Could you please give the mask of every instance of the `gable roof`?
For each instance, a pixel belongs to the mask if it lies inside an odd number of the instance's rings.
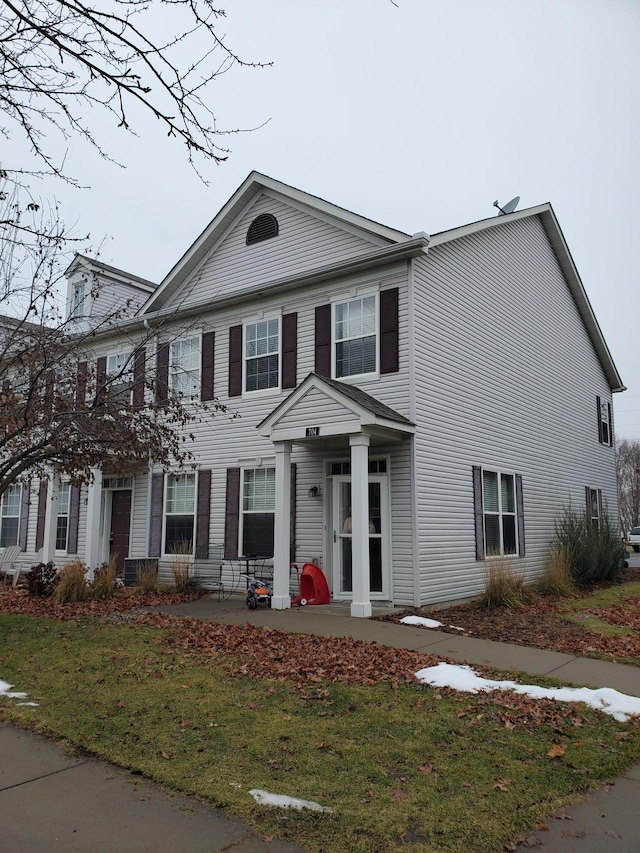
[[[311,389],[316,389],[329,398],[339,403],[355,416],[355,423],[346,423],[342,417],[338,422],[323,428],[323,432],[317,436],[323,438],[329,435],[343,435],[361,431],[364,427],[368,431],[383,430],[388,433],[414,433],[414,423],[407,418],[354,385],[311,373],[274,410],[256,426],[260,434],[273,439],[279,423],[292,411]],[[298,422],[294,429],[288,429],[286,439],[293,440],[303,440],[308,437],[305,422]]]
[[[294,203],[300,204],[321,215],[328,216],[345,225],[355,228],[389,244],[394,244],[411,239],[411,235],[388,227],[342,208],[336,205],[253,170],[187,251],[169,272],[155,292],[141,309],[142,314],[158,310],[171,297],[204,257],[208,254],[246,207],[261,194],[266,191],[275,192]]]
[[[159,286],[155,283],[136,275],[132,274],[93,258],[77,253],[74,258],[65,271],[66,277],[76,272],[92,272],[98,274],[102,274],[108,277],[135,287],[148,293],[153,293]]]
[[[612,391],[617,392],[626,390],[609,350],[564,236],[552,206],[549,202],[537,206],[475,222],[432,235],[430,239],[429,249],[512,222],[535,216],[539,217],[569,288]]]

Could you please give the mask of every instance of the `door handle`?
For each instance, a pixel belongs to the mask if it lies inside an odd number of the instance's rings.
[[[333,532],[333,540],[335,544],[337,541],[337,537],[335,529]]]

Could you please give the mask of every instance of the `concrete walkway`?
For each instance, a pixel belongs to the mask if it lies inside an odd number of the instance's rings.
[[[55,853],[147,853],[192,853],[221,851],[293,853],[301,848],[278,841],[268,841],[218,810],[188,798],[176,796],[109,765],[87,758],[69,758],[56,744],[20,730],[0,725],[0,851],[35,853],[45,850]],[[336,604],[279,611],[263,609],[248,612],[241,597],[219,600],[215,594],[185,605],[155,608],[159,612],[231,624],[252,623],[293,632],[332,637],[347,637],[420,651],[463,662],[548,676],[593,687],[609,687],[640,697],[640,668],[592,660],[561,653],[482,640],[388,622],[350,618],[348,606]],[[524,845],[553,853],[640,853],[640,765],[582,802],[567,809],[561,818],[549,821],[549,831],[538,831]]]

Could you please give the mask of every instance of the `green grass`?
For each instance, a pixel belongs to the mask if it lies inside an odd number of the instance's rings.
[[[85,621],[70,623],[0,614],[0,677],[41,704],[36,708],[19,707],[12,699],[0,698],[0,717],[51,734],[111,762],[140,773],[175,790],[201,798],[252,824],[259,832],[293,840],[311,851],[387,851],[411,842],[413,850],[487,853],[528,832],[573,796],[611,778],[640,759],[640,727],[624,725],[584,707],[515,700],[512,708],[501,707],[496,697],[449,694],[418,685],[365,687],[317,683],[302,685],[230,676],[220,664],[173,649],[160,629]],[[252,788],[309,799],[334,809],[331,814],[285,811],[256,805],[247,792]],[[551,759],[546,753],[557,743],[567,748],[563,756]]]
[[[605,607],[609,607],[614,605],[625,606],[629,600],[640,597],[640,582],[637,581],[619,585],[607,587],[584,597],[566,602],[566,609],[577,611]]]

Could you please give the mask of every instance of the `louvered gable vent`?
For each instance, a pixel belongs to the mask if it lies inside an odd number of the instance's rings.
[[[278,236],[279,231],[277,219],[271,214],[261,214],[253,220],[248,230],[245,244],[250,245]]]

